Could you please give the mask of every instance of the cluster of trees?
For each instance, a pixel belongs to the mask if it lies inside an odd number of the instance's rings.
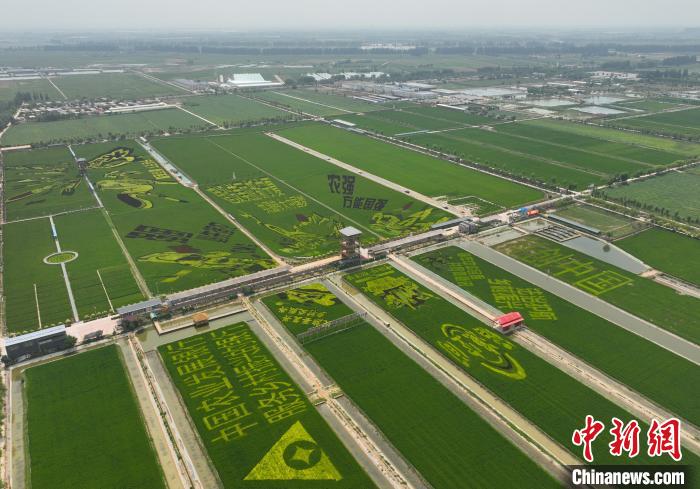
[[[684,221],[690,224],[700,224],[700,217],[693,217],[689,215],[684,217],[680,214],[679,210],[669,209],[661,206],[646,202],[643,202],[633,198],[624,196],[620,197],[612,197],[610,196],[602,190],[596,190],[591,194],[595,197],[601,198],[605,200],[611,200],[619,203],[626,208],[635,208],[639,210],[665,217],[670,218],[676,221]]]

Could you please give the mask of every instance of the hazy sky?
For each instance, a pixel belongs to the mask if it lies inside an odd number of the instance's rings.
[[[700,0],[421,0],[146,0],[0,0],[0,29],[116,29],[121,30],[151,28],[159,30],[190,28],[209,28],[239,30],[253,30],[282,28],[286,30],[336,28],[356,29],[407,28],[434,29],[468,27],[570,27],[575,26],[594,27],[650,26],[667,27],[700,26]]]

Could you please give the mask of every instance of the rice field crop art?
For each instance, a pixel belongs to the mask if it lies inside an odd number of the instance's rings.
[[[161,346],[159,352],[187,410],[224,488],[285,489],[306,488],[315,489],[371,489],[375,486],[309,401],[300,387],[296,385],[246,323],[238,323]]]
[[[700,389],[700,367],[658,345],[534,285],[523,279],[456,246],[451,246],[413,256],[411,260],[501,311],[517,311],[521,313],[528,329],[535,332],[594,367],[694,424],[700,423],[700,406],[686,392]],[[684,378],[684,383],[669,383],[668,378]]]
[[[315,336],[314,341],[302,342],[305,349],[343,391],[362,411],[382,434],[419,473],[429,486],[438,489],[470,489],[490,487],[510,487],[535,488],[558,487],[559,483],[545,470],[502,435],[458,396],[399,348],[383,334],[360,317],[352,326]],[[313,283],[264,297],[263,304],[298,338],[305,326],[298,319],[322,313],[325,321],[337,323],[357,314],[321,283]],[[501,462],[508,459],[507,467]],[[317,328],[313,326],[307,332]]]
[[[445,211],[426,204],[280,142],[262,133],[247,132],[244,136],[232,135],[159,139],[153,143],[156,148],[189,176],[223,208],[276,253],[295,260],[304,260],[337,252],[340,228],[354,226],[363,232],[362,242],[366,244],[427,230],[435,223],[452,218]]]
[[[700,334],[698,330],[700,311],[700,301],[694,297],[680,294],[668,287],[645,277],[641,277],[549,240],[533,235],[528,235],[496,246],[497,250],[601,299],[689,340],[700,344]]]
[[[186,289],[274,267],[275,263],[242,232],[192,190],[180,185],[163,168],[132,145],[118,147],[94,147],[88,163],[88,172],[114,226],[152,292],[163,293]],[[82,147],[81,151],[90,154],[91,147]]]
[[[466,373],[502,399],[574,455],[581,458],[578,449],[571,444],[572,430],[590,414],[597,419],[610,419],[615,417],[626,422],[632,420],[634,416],[522,346],[511,338],[503,335],[470,315],[462,309],[388,264],[386,264],[345,275],[346,280],[438,351]],[[600,451],[596,456],[597,463],[632,463],[636,464],[673,463],[671,458],[661,460],[641,454],[634,458],[622,459]],[[686,451],[685,463],[699,463],[698,458]]]
[[[40,150],[5,152],[2,158],[4,166],[4,201],[7,221],[24,219],[96,206],[96,204],[70,152],[64,147]]]

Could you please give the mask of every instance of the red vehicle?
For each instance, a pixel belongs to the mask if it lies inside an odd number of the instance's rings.
[[[494,319],[494,324],[499,331],[503,333],[509,332],[523,325],[524,319],[519,312],[510,312]]]

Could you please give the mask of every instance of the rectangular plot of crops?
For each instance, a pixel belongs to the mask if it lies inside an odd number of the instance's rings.
[[[152,293],[157,294],[182,290],[274,267],[275,263],[242,232],[191,189],[184,187],[134,143],[130,141],[118,145],[114,143],[81,146],[75,150],[88,159],[88,173],[117,231]]]
[[[584,254],[537,236],[530,235],[495,246],[498,250],[573,286],[655,324],[695,343],[700,343],[700,300],[691,296],[677,294],[675,290],[644,277],[638,276]]]
[[[4,189],[3,196],[6,212],[6,221],[10,221],[95,206],[96,204],[71,154],[65,146],[41,150],[4,152],[3,156],[4,164]]]
[[[498,487],[554,487],[558,485],[546,473],[506,440],[458,398],[365,321],[360,321],[353,328],[323,336],[304,345],[307,350],[352,400],[375,424],[388,439],[435,489]],[[263,301],[272,312],[294,335],[319,326],[318,319],[323,323],[349,316],[353,312],[322,284],[312,284],[265,297]],[[504,458],[508,460],[507,466],[501,465]]]
[[[84,320],[114,312],[118,307],[143,300],[144,297],[140,291],[127,262],[100,209],[58,216],[54,220],[62,250],[76,254],[66,265],[68,274],[80,317]]]
[[[8,333],[13,334],[23,333],[65,322],[72,319],[72,315],[66,287],[60,266],[46,259],[58,252],[52,237],[52,230],[48,219],[37,219],[3,225],[4,248],[3,253],[4,263],[3,278],[6,307],[5,324]]]
[[[225,488],[288,489],[300,488],[337,489],[368,489],[375,486],[301,391],[245,322],[232,325],[159,347],[159,352]]]
[[[632,415],[593,390],[488,325],[481,322],[437,294],[391,266],[387,264],[350,274],[345,277],[348,282],[362,291],[368,298],[387,311],[466,373],[514,408],[581,461],[582,454],[571,442],[572,426],[576,426],[590,414],[597,419],[609,420],[616,417],[627,422],[634,419]],[[596,460],[605,463],[673,463],[670,457],[662,461],[643,454],[622,460],[605,452],[596,454]],[[697,460],[688,454],[686,460]],[[566,404],[566,411],[560,408]]]
[[[236,135],[158,139],[154,144],[163,154],[190,176],[220,205],[273,250],[283,256],[305,259],[335,252],[338,248],[339,230],[348,225],[356,227],[364,233],[362,239],[365,244],[427,230],[435,223],[447,220],[452,217],[442,210],[419,201],[273,139],[265,134],[248,132]]]
[[[85,141],[97,139],[115,139],[117,135],[125,135],[131,137],[135,137],[142,134],[159,134],[163,132],[184,129],[204,129],[212,127],[208,123],[184,111],[172,108],[122,114],[85,116],[80,118],[43,122],[30,122],[12,126],[3,137],[2,142],[5,145],[48,143],[59,141]]]
[[[318,124],[302,126],[279,131],[280,135],[373,174],[432,197],[444,197],[448,199],[461,199],[472,204],[470,210],[475,214],[480,215],[494,208],[510,207],[535,201],[543,197],[540,191],[435,158],[333,127]]]
[[[523,316],[527,327],[600,370],[686,419],[696,424],[700,421],[700,405],[687,395],[688,390],[700,390],[700,367],[641,337],[532,284],[521,278],[458,247],[451,246],[411,257],[415,262],[503,312],[519,311]],[[686,379],[684,383],[669,384],[668,379],[674,377]],[[638,358],[644,358],[645,362],[638,362]]]
[[[163,477],[147,433],[118,349],[113,345],[78,354],[74,356],[27,369],[24,374],[25,382],[28,478],[33,489],[72,489],[80,487],[90,487],[104,489],[145,488],[165,488]]]

